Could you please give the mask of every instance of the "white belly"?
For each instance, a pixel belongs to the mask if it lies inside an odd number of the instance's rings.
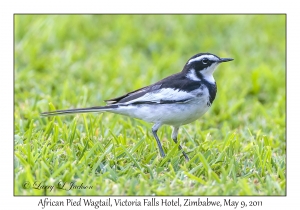
[[[200,117],[209,109],[208,102],[208,97],[200,97],[186,103],[168,104],[146,104],[134,105],[122,106],[115,110],[109,111],[112,112],[128,116],[140,119],[149,122],[166,124],[176,126],[187,124],[194,121]]]

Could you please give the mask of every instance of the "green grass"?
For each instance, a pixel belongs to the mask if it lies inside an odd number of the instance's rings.
[[[15,15],[15,104],[14,120],[15,126],[14,195],[192,195],[286,195],[286,111],[285,56],[285,15],[81,15]],[[171,127],[163,126],[158,132],[167,156],[163,160],[159,155],[156,143],[151,133],[151,124],[110,113],[41,118],[40,113],[48,110],[104,105],[103,100],[118,96],[157,81],[171,74],[179,72],[190,57],[198,52],[210,52],[223,57],[233,57],[234,61],[220,66],[214,75],[218,85],[217,96],[210,110],[202,118],[181,128],[179,134],[179,141],[191,159],[187,163],[171,139]],[[62,182],[66,183],[65,189],[72,182],[93,187],[91,189],[81,189],[63,190],[56,187],[52,190],[36,189],[32,187],[34,182],[49,186]]]

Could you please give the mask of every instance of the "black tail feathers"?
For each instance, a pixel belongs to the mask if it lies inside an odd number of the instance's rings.
[[[110,105],[106,106],[100,106],[96,107],[82,108],[71,109],[63,110],[58,110],[54,111],[46,112],[41,113],[41,116],[46,117],[51,116],[64,115],[80,113],[97,112],[102,112],[113,109],[118,107],[118,105]]]

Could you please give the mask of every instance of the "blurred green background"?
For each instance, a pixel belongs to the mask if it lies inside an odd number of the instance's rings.
[[[15,110],[14,114],[15,124],[15,195],[38,195],[42,194],[65,195],[254,195],[285,195],[286,115],[286,70],[286,15],[15,15],[15,47],[14,63],[15,69]],[[156,144],[150,132],[151,125],[141,121],[111,114],[95,114],[49,118],[40,118],[39,113],[53,109],[62,109],[104,105],[103,100],[113,98],[155,82],[171,74],[179,72],[190,57],[200,52],[209,52],[222,57],[234,58],[233,62],[222,64],[214,74],[218,87],[217,97],[208,113],[195,122],[185,126],[180,130],[179,141],[189,154],[191,161],[186,163],[170,138],[171,128],[165,126],[158,132],[167,155],[165,160],[160,159]],[[59,190],[47,191],[31,188],[24,189],[23,183],[38,181],[54,186],[59,180],[69,183],[73,181],[95,186],[92,190]]]

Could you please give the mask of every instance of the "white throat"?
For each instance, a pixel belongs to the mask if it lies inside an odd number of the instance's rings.
[[[215,78],[214,80],[213,74],[218,65],[218,63],[216,63],[212,65],[205,69],[201,71],[200,72],[205,80],[206,80],[210,83],[214,84],[215,82]]]
[[[203,78],[207,81],[212,84],[215,84],[215,80],[213,76],[214,75],[210,75],[204,76],[203,74]]]

